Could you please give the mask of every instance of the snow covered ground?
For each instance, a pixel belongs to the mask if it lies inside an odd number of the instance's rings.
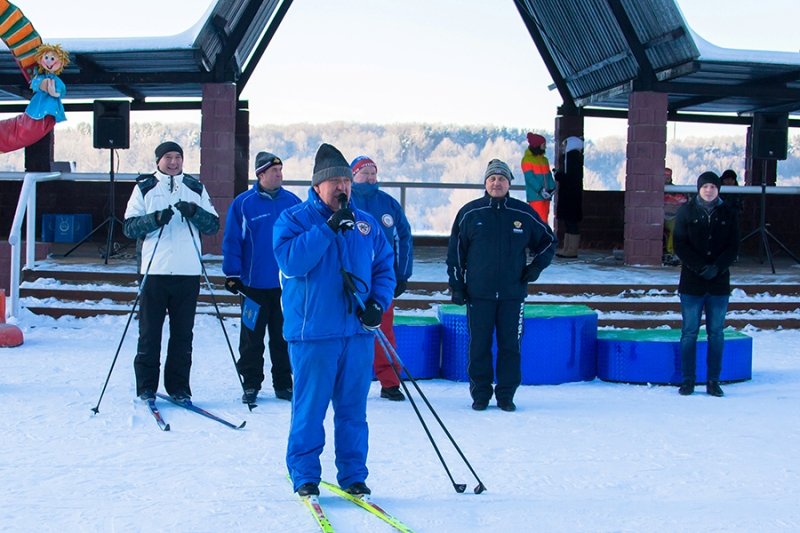
[[[456,494],[409,404],[380,400],[378,383],[373,383],[368,406],[370,437],[369,480],[376,501],[419,533],[465,532],[800,531],[800,331],[754,331],[753,381],[725,386],[726,398],[717,399],[700,392],[684,399],[674,387],[653,387],[593,382],[551,386],[524,386],[517,392],[517,413],[505,413],[493,406],[482,414],[471,410],[467,384],[436,380],[419,383],[489,491],[478,496],[469,491],[476,483],[440,430],[433,433],[456,480],[470,485],[467,494]],[[54,319],[24,313],[19,322],[25,333],[25,345],[0,352],[0,531],[171,532],[315,532],[319,528],[294,495],[285,477],[284,457],[289,420],[289,403],[275,399],[268,386],[252,414],[239,401],[239,383],[218,322],[212,316],[199,316],[195,328],[195,361],[192,377],[195,402],[237,423],[247,420],[247,427],[238,432],[165,403],[161,409],[173,430],[161,433],[144,405],[135,399],[132,365],[138,323],[133,321],[97,416],[92,414],[124,327],[126,316]],[[391,532],[392,528],[351,504],[323,491],[322,502],[338,532]],[[336,480],[331,446],[323,454],[324,478]],[[225,324],[232,339],[239,337],[235,319]]]

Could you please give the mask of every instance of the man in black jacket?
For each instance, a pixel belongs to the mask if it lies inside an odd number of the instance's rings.
[[[673,239],[675,252],[682,262],[679,290],[682,316],[681,353],[681,369],[683,382],[678,393],[682,395],[693,394],[696,378],[696,344],[702,314],[705,307],[706,325],[708,339],[707,372],[707,394],[719,397],[724,395],[719,385],[724,341],[724,323],[730,291],[730,267],[738,256],[739,242],[738,212],[719,198],[720,179],[714,172],[704,172],[697,180],[698,195],[680,208],[676,216]]]
[[[492,337],[496,327],[497,342],[496,385],[494,392],[498,407],[505,411],[515,411],[513,397],[521,381],[521,365],[520,344],[522,335],[524,300],[527,295],[527,284],[535,281],[552,260],[558,242],[550,228],[528,204],[510,197],[508,193],[513,176],[507,164],[494,158],[488,165],[485,175],[486,195],[468,203],[460,209],[452,227],[447,258],[449,281],[453,303],[467,306],[467,318],[470,337],[468,370],[473,410],[484,411],[493,395]],[[526,249],[532,253],[533,259],[528,265]]]

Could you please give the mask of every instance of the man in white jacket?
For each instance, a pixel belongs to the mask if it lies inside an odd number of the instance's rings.
[[[159,380],[161,342],[164,319],[169,314],[169,339],[164,371],[164,386],[170,396],[179,401],[191,398],[190,377],[194,320],[202,270],[200,262],[201,239],[199,234],[214,235],[219,229],[219,218],[204,187],[197,179],[183,173],[183,149],[175,142],[164,142],[155,149],[157,171],[153,174],[139,176],[126,209],[124,227],[126,237],[137,239],[137,248],[140,252],[139,274],[147,276],[141,289],[139,318],[140,322],[137,353],[134,363],[137,385],[137,395],[144,401],[154,398]]]

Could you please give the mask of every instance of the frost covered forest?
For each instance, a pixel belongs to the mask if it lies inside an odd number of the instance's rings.
[[[325,124],[298,124],[279,126],[250,126],[251,161],[260,150],[273,152],[284,160],[284,180],[310,180],[317,148],[323,142],[335,144],[349,160],[363,154],[372,157],[379,166],[379,178],[384,181],[471,183],[481,184],[486,163],[493,158],[500,158],[509,163],[517,178],[514,185],[523,183],[519,163],[526,145],[525,130],[485,126],[432,125],[415,123],[382,125],[337,122]],[[722,171],[730,167],[743,176],[745,139],[734,135],[702,138],[678,138],[668,142],[667,165],[672,168],[675,184],[690,184],[705,170]],[[152,172],[153,168],[153,148],[164,140],[176,140],[185,149],[185,170],[190,173],[198,173],[200,164],[200,124],[186,123],[132,123],[131,128],[131,149],[118,151],[118,173]],[[474,190],[452,190],[410,189],[407,198],[407,211],[416,231],[448,233],[458,207],[476,195]],[[585,153],[585,188],[596,190],[623,190],[625,171],[625,139],[621,137],[605,137],[588,141]],[[55,159],[63,161],[76,161],[78,172],[108,172],[109,157],[107,151],[92,149],[92,125],[85,122],[56,130]],[[778,164],[778,185],[800,185],[800,136],[790,137],[789,159]],[[23,169],[23,151],[0,156],[0,171],[18,171]],[[548,156],[553,163],[552,131],[536,130],[548,137]]]

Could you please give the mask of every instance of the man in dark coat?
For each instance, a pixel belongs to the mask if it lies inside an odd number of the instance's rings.
[[[560,168],[556,170],[554,176],[558,186],[556,197],[556,218],[564,223],[565,227],[564,246],[561,252],[556,253],[556,257],[567,258],[577,258],[580,241],[579,224],[583,219],[582,206],[583,178],[583,140],[578,137],[571,136],[563,141]]]
[[[510,197],[508,193],[513,176],[507,164],[494,158],[489,164],[485,174],[486,194],[481,198],[470,202],[461,208],[453,224],[447,256],[448,272],[453,304],[466,305],[469,333],[469,376],[473,410],[485,411],[494,392],[498,407],[505,411],[515,411],[513,397],[521,381],[521,362],[520,345],[523,329],[524,300],[527,295],[527,284],[535,281],[552,260],[557,242],[550,228],[529,204]],[[493,392],[492,339],[495,328],[497,341],[496,386]],[[527,249],[534,257],[527,265]]]
[[[697,180],[698,195],[680,208],[676,216],[674,232],[674,250],[682,262],[679,289],[682,317],[681,352],[681,369],[683,382],[678,393],[682,395],[693,394],[696,378],[696,344],[702,314],[705,307],[706,325],[708,339],[707,374],[707,394],[719,397],[724,396],[719,384],[721,370],[724,339],[724,323],[730,291],[730,267],[738,256],[739,241],[738,212],[719,198],[720,179],[714,172],[704,172]]]

